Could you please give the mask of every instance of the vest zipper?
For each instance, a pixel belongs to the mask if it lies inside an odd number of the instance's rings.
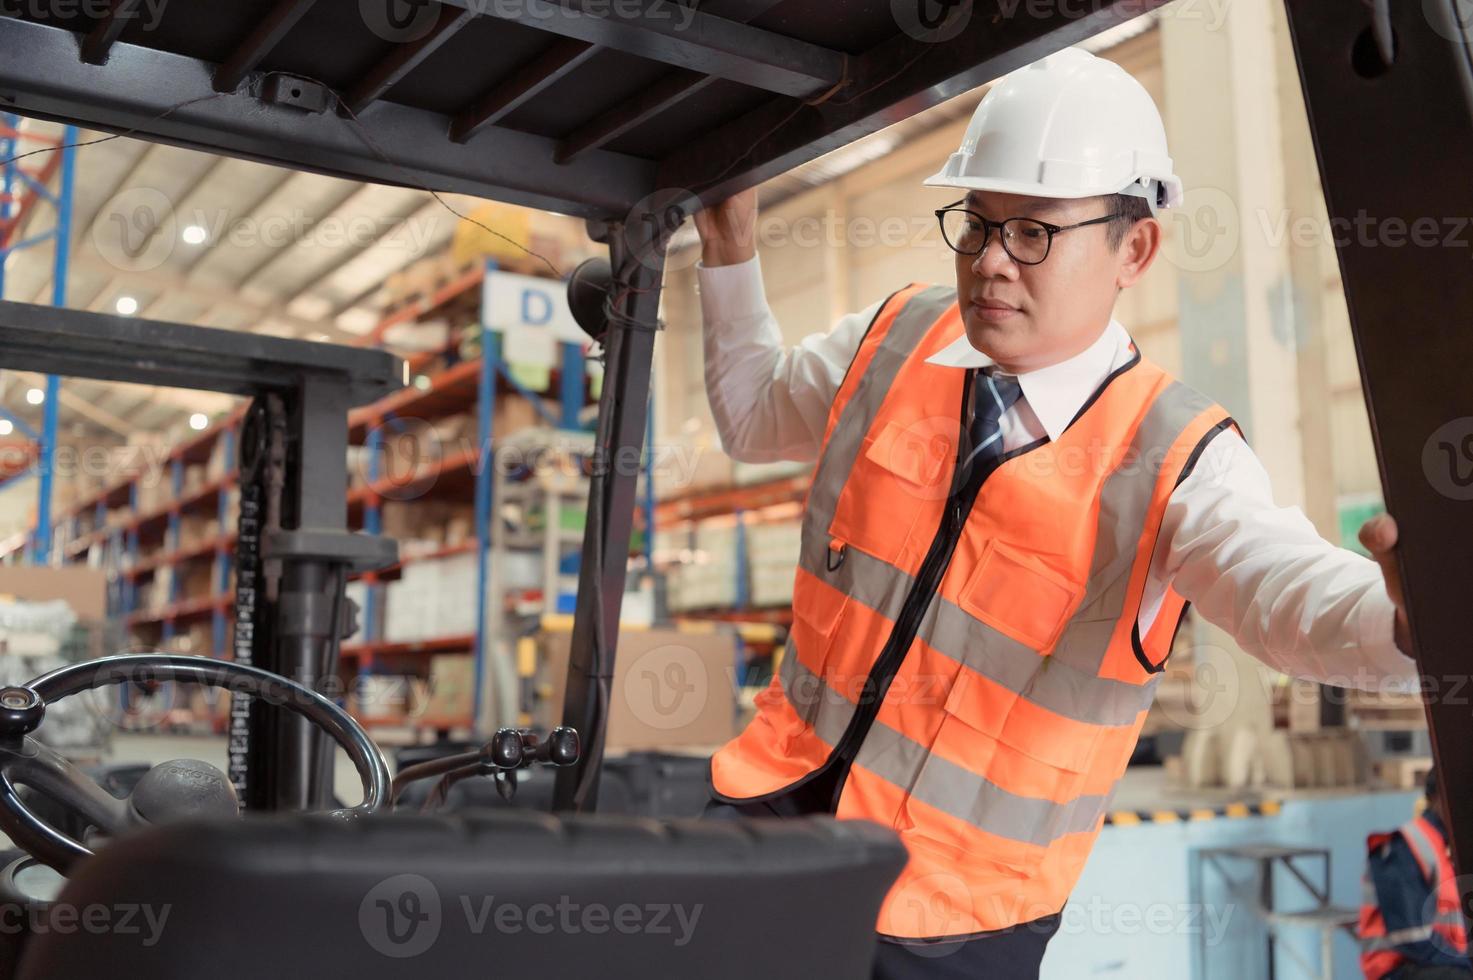
[[[839,770],[827,811],[836,811],[851,766],[876,717],[895,675],[918,631],[921,617],[930,605],[959,540],[961,529],[976,500],[987,473],[966,474],[970,478],[962,486],[961,443],[959,439],[952,484],[941,522],[884,647],[868,677],[861,697],[869,700],[858,705],[854,715],[831,755],[819,772],[826,772],[831,765]],[[1132,341],[1132,358],[1109,374],[1076,414],[1066,429],[1083,416],[1115,379],[1141,362],[1141,354]],[[970,396],[975,387],[976,369],[969,369],[961,406],[960,423],[962,432],[969,432]],[[1028,451],[1048,441],[1045,437],[1030,444],[1005,453],[992,463],[992,470],[1014,456]]]
[[[957,486],[963,475],[961,461],[962,440],[959,440],[951,487],[939,526],[912,586],[906,596],[891,632],[865,683],[855,714],[836,747],[828,765],[838,764],[839,770],[829,809],[835,812],[852,764],[877,715],[890,686],[918,631],[921,619],[934,596],[959,540],[961,528],[980,491],[984,473],[969,474],[965,484]],[[961,432],[968,432],[969,396],[974,388],[974,371],[969,371],[961,408]]]

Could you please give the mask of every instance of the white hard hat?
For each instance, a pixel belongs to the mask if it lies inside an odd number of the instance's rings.
[[[925,184],[1054,198],[1076,198],[1122,193],[1146,198],[1153,206],[1174,207],[1182,201],[1182,182],[1175,176],[1160,115],[1147,90],[1118,65],[1077,48],[1065,48],[1031,65],[1008,74],[989,90],[973,114],[958,152],[951,155],[940,172],[925,180]]]

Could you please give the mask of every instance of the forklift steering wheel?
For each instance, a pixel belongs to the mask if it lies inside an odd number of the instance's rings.
[[[77,693],[124,682],[169,681],[225,687],[235,694],[249,695],[298,714],[328,733],[350,757],[363,783],[364,802],[355,807],[333,811],[333,815],[352,819],[389,807],[391,778],[384,756],[363,729],[345,710],[315,691],[260,668],[202,657],[156,654],[112,656],[70,665],[45,674],[24,687],[0,688],[0,830],[40,862],[64,874],[76,862],[93,854],[89,848],[44,822],[28,808],[15,789],[17,783],[28,785],[67,805],[110,836],[152,822],[151,816],[167,816],[168,802],[177,801],[197,813],[220,813],[235,794],[218,769],[202,763],[177,762],[155,767],[149,799],[118,800],[57,753],[29,736],[42,723],[47,705]]]

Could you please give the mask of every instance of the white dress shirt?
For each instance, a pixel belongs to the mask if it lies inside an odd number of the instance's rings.
[[[1237,433],[1225,430],[1209,443],[1192,472],[1171,495],[1149,571],[1139,621],[1143,636],[1159,611],[1168,583],[1203,616],[1232,635],[1242,648],[1279,672],[1345,687],[1376,688],[1384,683],[1405,684],[1416,676],[1415,663],[1394,645],[1394,609],[1376,562],[1323,540],[1299,507],[1276,506],[1266,469]],[[817,460],[831,404],[879,303],[840,319],[827,333],[814,333],[788,349],[765,297],[758,260],[713,268],[697,265],[704,328],[706,387],[724,450],[738,461]],[[1016,376],[1023,395],[1001,418],[1005,452],[1046,436],[1055,440],[1108,374],[1131,358],[1127,331],[1113,319],[1089,348],[1063,362]],[[993,364],[963,336],[929,360],[962,369]]]

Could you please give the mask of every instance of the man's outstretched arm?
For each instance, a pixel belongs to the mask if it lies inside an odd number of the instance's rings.
[[[878,305],[842,318],[826,332],[808,335],[794,347],[786,347],[781,329],[767,302],[755,249],[756,189],[746,191],[695,215],[702,242],[702,259],[697,268],[704,329],[705,381],[712,412],[725,452],[741,462],[812,461],[819,455],[830,406]]]

